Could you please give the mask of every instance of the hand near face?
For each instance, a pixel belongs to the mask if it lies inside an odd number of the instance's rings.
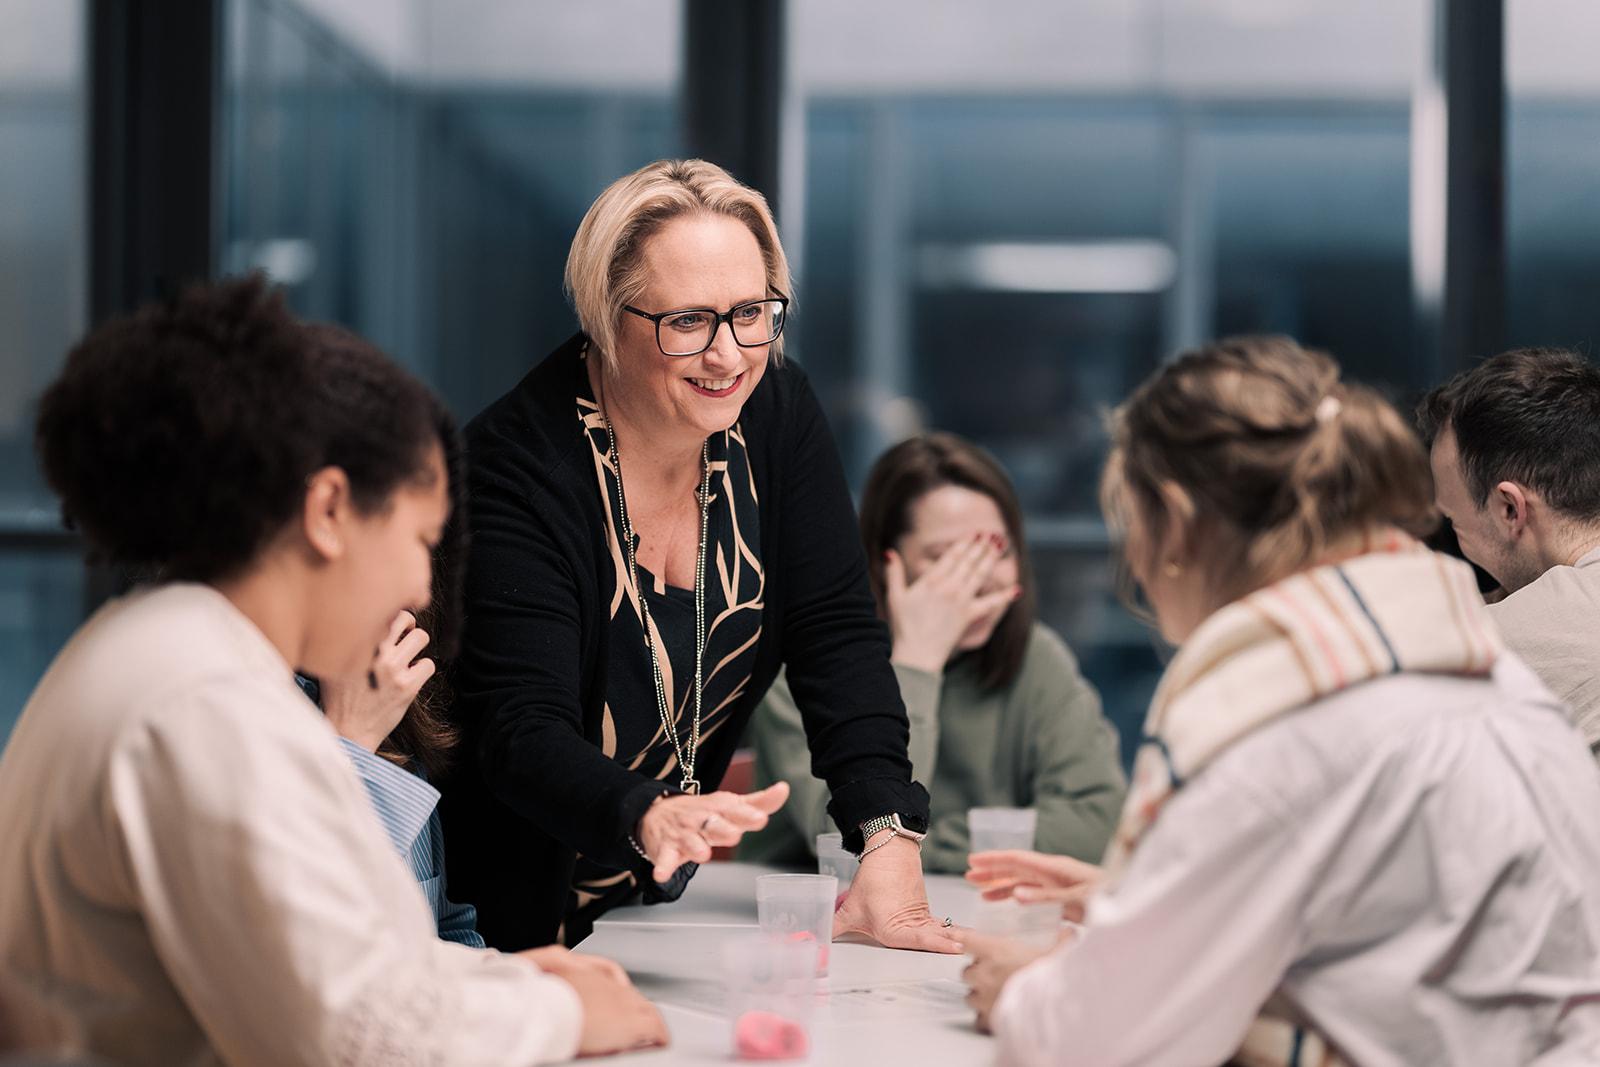
[[[710,860],[713,847],[730,847],[738,843],[744,833],[761,829],[789,797],[789,785],[779,782],[761,791],[744,795],[723,791],[702,795],[679,795],[664,797],[654,802],[640,821],[635,837],[654,866],[652,876],[659,884],[669,881],[678,867],[688,862],[703,863]]]
[[[1082,922],[1087,901],[1103,884],[1105,875],[1102,868],[1070,857],[1049,855],[1025,850],[1000,850],[971,854],[965,879],[981,887],[984,900],[1001,900],[1013,897],[1023,903],[1051,900],[1062,904],[1063,918],[1073,922]]]
[[[974,622],[1000,614],[1021,592],[1015,584],[996,590],[989,589],[991,579],[1004,554],[1001,541],[982,533],[950,547],[913,580],[908,578],[905,560],[893,549],[886,554],[884,579],[888,618],[893,639],[893,662],[934,673],[941,672]]]
[[[416,626],[416,617],[410,611],[401,611],[394,620],[367,673],[361,676],[321,679],[321,691],[324,714],[339,734],[373,752],[399,723],[422,687],[435,672],[435,663],[429,658],[419,658],[429,642],[429,634]]]

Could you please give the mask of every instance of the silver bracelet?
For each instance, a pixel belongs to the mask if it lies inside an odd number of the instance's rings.
[[[900,835],[891,830],[888,835],[875,845],[871,845],[865,848],[858,858],[858,864],[863,861],[873,852],[881,848]]]
[[[873,852],[883,847],[897,838],[913,841],[921,852],[921,840],[906,835],[891,827],[887,836],[876,844],[866,847],[857,859],[858,864],[863,861]]]

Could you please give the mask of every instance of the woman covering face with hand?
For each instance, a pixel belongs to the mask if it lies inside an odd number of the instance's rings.
[[[0,763],[0,965],[32,1047],[135,1064],[540,1063],[665,1041],[661,1019],[611,963],[481,952],[440,940],[415,881],[396,855],[329,725],[296,688],[293,671],[332,679],[365,674],[399,611],[428,605],[432,556],[450,517],[450,474],[459,449],[451,418],[425,388],[374,349],[353,339],[335,356],[321,352],[275,294],[256,279],[202,287],[99,329],[75,349],[41,402],[37,439],[44,470],[68,517],[102,558],[157,578],[98,611],[65,646],[31,696]]]
[[[1000,465],[980,448],[952,434],[932,433],[907,440],[885,452],[869,474],[861,500],[861,532],[877,602],[892,634],[892,663],[911,720],[911,756],[918,777],[930,783],[932,819],[923,857],[929,870],[960,872],[966,865],[970,842],[966,815],[971,807],[1030,807],[1038,810],[1036,846],[1043,850],[1098,861],[1109,838],[1125,791],[1114,731],[1101,715],[1100,701],[1061,638],[1034,618],[1033,582],[1017,495]],[[795,794],[787,807],[740,851],[743,858],[772,862],[807,862],[817,834],[825,831],[829,790],[810,773],[801,715],[782,679],[769,692],[755,718],[758,782],[789,782]]]
[[[465,641],[453,678],[468,759],[444,792],[452,887],[478,908],[480,928],[490,943],[514,948],[582,937],[595,917],[622,902],[676,898],[700,861],[763,825],[787,797],[784,785],[743,797],[716,790],[749,715],[781,665],[786,664],[817,768],[835,790],[831,815],[854,849],[871,848],[857,884],[861,912],[853,925],[887,945],[954,951],[955,943],[927,912],[917,840],[927,828],[927,799],[907,760],[907,726],[854,530],[851,503],[829,430],[805,377],[781,352],[792,290],[786,260],[765,200],[708,162],[664,160],[618,180],[593,203],[573,240],[566,277],[583,331],[546,358],[467,429],[473,463]]]

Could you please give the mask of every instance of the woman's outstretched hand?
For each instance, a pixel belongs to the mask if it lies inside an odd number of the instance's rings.
[[[770,815],[781,809],[789,794],[789,785],[783,781],[758,792],[746,794],[720,791],[704,795],[677,795],[660,798],[641,817],[635,837],[654,867],[652,877],[659,883],[669,882],[677,868],[687,862],[704,863],[710,859],[713,847],[730,847],[738,843],[744,834],[764,828]]]
[[[835,913],[834,938],[852,934],[867,937],[886,947],[954,954],[963,950],[957,929],[947,928],[929,911],[919,849],[915,843],[899,837],[875,850],[863,860],[848,893]]]
[[[1024,850],[1000,850],[971,854],[965,878],[980,887],[985,900],[999,900],[1013,897],[1022,902],[1056,901],[1062,905],[1064,919],[1081,923],[1087,901],[1103,884],[1105,875],[1102,868],[1070,857],[1050,855]]]

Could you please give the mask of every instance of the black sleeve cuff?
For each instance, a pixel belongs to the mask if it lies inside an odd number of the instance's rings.
[[[680,791],[658,781],[646,779],[624,793],[616,809],[615,838],[605,855],[588,857],[596,862],[619,870],[644,871],[646,882],[651,866],[642,859],[634,845],[634,838],[639,822],[653,803],[660,797],[677,795]]]
[[[898,813],[908,829],[920,832],[927,832],[929,817],[929,797],[921,784],[891,777],[879,777],[855,781],[834,791],[827,809],[843,836],[843,848],[859,853],[863,847],[860,830],[862,824],[872,818]]]
[[[690,862],[680,865],[666,884],[654,882],[654,864],[634,846],[643,844],[635,837],[638,823],[659,797],[682,795],[682,791],[656,781],[648,781],[626,794],[619,809],[619,821],[625,832],[620,848],[625,850],[626,861],[622,868],[631,871],[642,892],[642,899],[645,905],[675,901],[682,895],[698,868],[697,864]]]

